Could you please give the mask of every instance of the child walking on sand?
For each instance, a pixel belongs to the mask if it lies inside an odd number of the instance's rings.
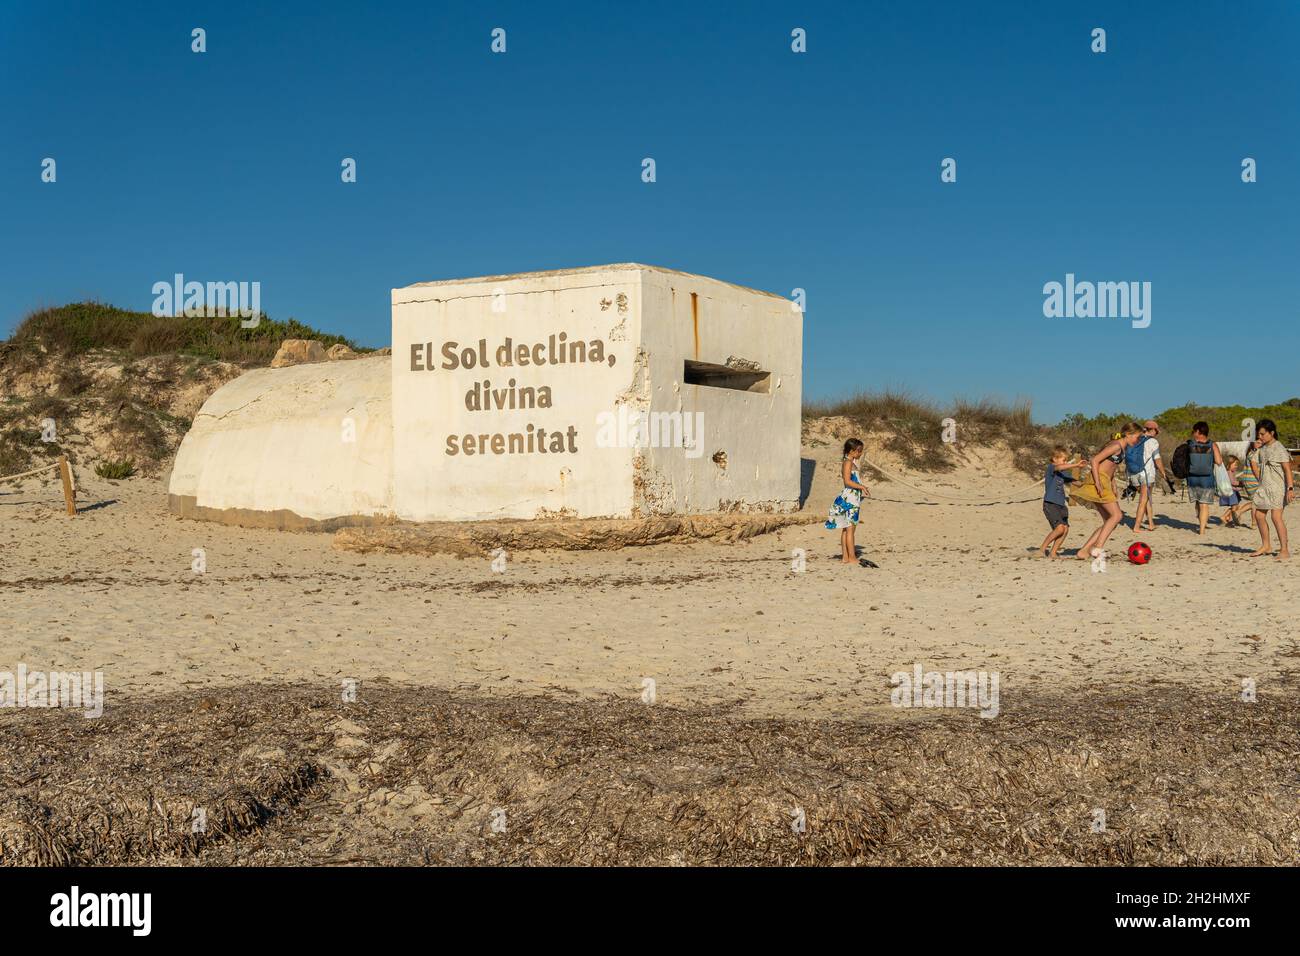
[[[1053,449],[1051,461],[1047,466],[1044,479],[1043,511],[1051,529],[1039,548],[1043,557],[1057,558],[1059,549],[1068,533],[1068,507],[1065,490],[1065,482],[1075,482],[1077,478],[1067,472],[1071,469],[1083,467],[1088,463],[1081,460],[1070,461],[1067,450],[1059,446]]]
[[[1228,527],[1242,527],[1238,516],[1245,510],[1253,507],[1247,495],[1242,477],[1240,459],[1234,455],[1228,455],[1224,457],[1225,465],[1233,491],[1229,496],[1219,495],[1219,504],[1227,509],[1220,518],[1221,525]]]
[[[1246,445],[1244,456],[1236,472],[1236,478],[1239,484],[1240,503],[1235,510],[1237,523],[1241,525],[1241,515],[1246,515],[1249,519],[1249,527],[1254,528],[1254,510],[1253,499],[1259,488],[1259,480],[1255,473],[1255,463],[1261,443],[1257,436],[1253,441]]]
[[[864,496],[869,496],[869,489],[861,483],[857,468],[857,462],[864,450],[864,443],[855,437],[845,442],[841,467],[843,489],[830,507],[828,519],[825,524],[827,530],[841,530],[842,564],[852,564],[858,561],[854,537],[859,518],[861,502]],[[865,559],[862,564],[866,566]]]

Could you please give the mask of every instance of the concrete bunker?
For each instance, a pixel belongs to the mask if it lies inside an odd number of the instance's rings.
[[[799,502],[802,314],[785,298],[708,278],[645,265],[620,265],[420,283],[392,291],[392,355],[250,372],[220,388],[203,406],[178,451],[169,486],[170,507],[183,516],[270,527],[323,529],[385,521],[462,521],[563,516],[629,518],[674,514],[795,511]]]

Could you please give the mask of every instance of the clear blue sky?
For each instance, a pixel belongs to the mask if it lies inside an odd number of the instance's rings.
[[[814,399],[893,385],[934,397],[1031,397],[1039,419],[1123,409],[1142,415],[1185,401],[1260,404],[1300,394],[1300,2],[762,3],[223,3],[4,3],[0,8],[0,329],[6,335],[30,308],[89,297],[147,311],[153,283],[181,272],[194,279],[261,281],[263,309],[376,345],[389,343],[389,289],[415,281],[633,260],[674,267],[781,293],[806,288],[805,395]],[[1085,280],[1152,282],[1152,326],[1138,331],[1125,320],[1044,318],[1042,285],[1070,272]],[[358,183],[340,183],[342,157],[358,160]],[[942,158],[958,160],[957,184],[939,182]],[[506,28],[508,53],[490,53],[490,30]],[[190,52],[192,27],[207,29],[208,53]],[[40,161],[57,159],[58,183],[41,184]],[[807,29],[808,53],[790,52],[792,28]],[[1257,159],[1259,182],[1241,183],[1240,161]],[[1108,52],[1092,54],[1090,30],[1106,28]],[[658,182],[641,182],[641,159],[656,159]]]

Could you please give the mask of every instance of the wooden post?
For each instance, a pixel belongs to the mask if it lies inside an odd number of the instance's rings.
[[[59,460],[59,467],[67,512],[69,516],[76,516],[76,509],[71,468],[66,456],[61,456]]]

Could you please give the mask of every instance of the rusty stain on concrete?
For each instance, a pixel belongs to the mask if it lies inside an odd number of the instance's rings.
[[[691,292],[691,304],[694,342],[694,356],[698,361],[700,352],[699,333],[698,296],[696,292]]]

